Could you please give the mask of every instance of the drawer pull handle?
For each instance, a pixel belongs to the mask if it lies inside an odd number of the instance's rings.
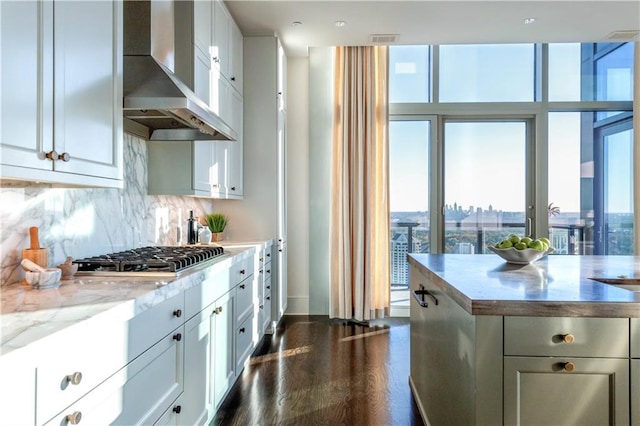
[[[66,378],[67,382],[73,385],[78,385],[81,383],[82,377],[82,373],[80,372],[74,372],[73,374],[69,375],[66,376]]]
[[[67,415],[66,418],[67,422],[73,425],[75,425],[79,424],[82,418],[82,414],[79,410],[75,412]]]
[[[216,309],[215,307],[214,313],[216,314],[220,314],[222,311],[222,307],[217,307]]]
[[[272,286],[268,285],[267,284],[266,289],[270,289],[271,287]]]
[[[270,300],[271,299],[269,295],[268,297],[267,295],[266,300]]]
[[[180,405],[176,405],[178,406],[173,407],[173,412],[178,413],[176,414],[180,414],[181,410],[181,406]]]
[[[245,333],[245,329],[244,327],[239,329],[239,333]]]
[[[269,253],[265,256],[270,257],[270,253]]]
[[[574,363],[570,362],[565,362],[567,363],[563,363],[562,366],[563,371],[568,372],[573,372],[575,368],[575,367]]]
[[[424,285],[420,284],[420,288],[417,290],[413,290],[412,294],[414,298],[418,303],[421,307],[426,308],[428,307],[428,303],[425,299],[425,295],[429,297],[437,307],[438,303],[438,299],[430,292],[424,288]]]
[[[182,337],[181,333],[178,333],[173,336],[173,339],[177,341],[181,341]]]
[[[240,289],[245,289],[245,284],[242,284],[238,287],[240,287]]]
[[[243,270],[240,270],[240,274],[243,275],[246,273],[245,269],[241,269]]]
[[[575,341],[575,337],[571,334],[564,334],[560,336],[563,342],[567,344],[571,344]]]
[[[270,273],[271,273],[271,270],[269,269],[265,272]]]
[[[174,310],[173,313],[174,316],[179,318],[180,317],[182,316],[182,313],[180,309],[176,309],[178,310]]]

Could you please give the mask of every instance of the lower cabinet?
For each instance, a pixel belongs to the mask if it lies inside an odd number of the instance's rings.
[[[185,330],[181,327],[168,335],[137,358],[45,424],[52,425],[79,424],[105,424],[120,425],[153,424],[182,392],[183,374],[183,346],[182,337]]]
[[[189,423],[184,421],[182,413],[183,413],[184,395],[181,395],[164,413],[154,424],[154,426],[172,426],[191,425],[196,423]]]
[[[542,357],[504,357],[504,425],[548,424],[569,425],[600,425],[613,424],[620,425],[629,424],[629,360],[621,358],[564,358]]]
[[[235,369],[235,356],[234,352],[235,346],[234,338],[235,334],[235,314],[234,310],[235,294],[235,289],[218,299],[215,303],[215,307],[210,318],[211,340],[212,344],[211,351],[211,383],[212,405],[216,410],[233,384],[236,378]]]
[[[631,424],[634,426],[640,426],[640,359],[631,359],[631,399]]]
[[[27,357],[31,354],[26,354],[19,350],[2,356],[0,364],[0,399],[3,409],[0,409],[0,425],[31,425],[35,424],[36,395],[35,383],[36,385],[36,370],[33,364]]]

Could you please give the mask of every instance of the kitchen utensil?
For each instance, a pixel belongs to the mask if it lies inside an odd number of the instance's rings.
[[[62,271],[62,280],[73,280],[74,276],[78,269],[78,264],[72,263],[73,259],[69,255],[63,264],[59,264],[58,266]]]
[[[47,270],[29,259],[22,259],[21,264],[25,270],[25,271],[32,272],[44,272]]]
[[[58,268],[50,268],[46,269],[38,267],[42,270],[32,271],[27,271],[25,274],[25,281],[29,284],[36,289],[57,288],[60,284],[60,279],[62,274],[62,270]]]
[[[30,249],[24,249],[22,253],[22,258],[27,259],[35,263],[44,268],[48,268],[49,254],[48,249],[40,247],[39,240],[39,232],[37,227],[29,227],[30,243]]]

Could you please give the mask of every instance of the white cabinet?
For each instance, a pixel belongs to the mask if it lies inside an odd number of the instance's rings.
[[[122,188],[122,2],[66,1],[0,2],[1,28],[1,74],[0,177],[5,178],[41,181],[73,185],[113,187]]]
[[[222,0],[213,0],[214,25],[213,36],[213,59],[215,66],[226,80],[228,80],[235,89],[242,94],[243,76],[243,36]]]
[[[3,407],[0,411],[0,425],[31,425],[35,424],[36,395],[35,389],[36,377],[36,370],[27,350],[18,350],[2,356],[0,359],[0,375],[3,385],[0,386],[0,399]]]
[[[70,419],[74,418],[88,424],[136,425],[153,424],[177,398],[182,393],[183,357],[183,347],[182,342],[183,328],[182,326],[162,339],[125,367],[110,377],[86,395],[46,423],[48,425],[75,424]]]
[[[212,347],[211,387],[212,391],[212,400],[214,409],[217,409],[220,404],[233,384],[236,378],[235,369],[235,314],[234,310],[235,298],[235,289],[216,300],[214,309],[210,318],[210,323]]]
[[[182,351],[184,295],[180,293],[135,316],[129,320],[115,322],[94,318],[77,324],[54,335],[38,349],[48,356],[36,359],[37,375],[37,423],[41,424],[53,418],[60,424],[61,419],[76,412],[94,419],[111,419],[117,424],[152,423],[182,391]]]
[[[269,36],[244,37],[244,110],[243,157],[244,161],[243,174],[243,202],[217,201],[217,209],[233,218],[227,228],[229,237],[235,240],[275,240],[274,253],[278,254],[272,261],[272,319],[278,322],[286,310],[287,302],[287,276],[286,271],[287,249],[286,208],[287,204],[286,181],[287,168],[286,147],[287,143],[286,124],[286,86],[285,81],[286,58],[277,37]]]

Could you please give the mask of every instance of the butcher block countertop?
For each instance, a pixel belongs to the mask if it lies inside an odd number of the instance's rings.
[[[550,255],[532,264],[520,265],[507,263],[497,255],[431,254],[420,254],[412,253],[408,256],[410,265],[414,266],[431,282],[472,315],[525,316],[576,317],[603,317],[640,318],[640,257],[628,256],[584,256]],[[601,283],[590,278],[607,278],[618,279],[623,276],[623,286]]]

